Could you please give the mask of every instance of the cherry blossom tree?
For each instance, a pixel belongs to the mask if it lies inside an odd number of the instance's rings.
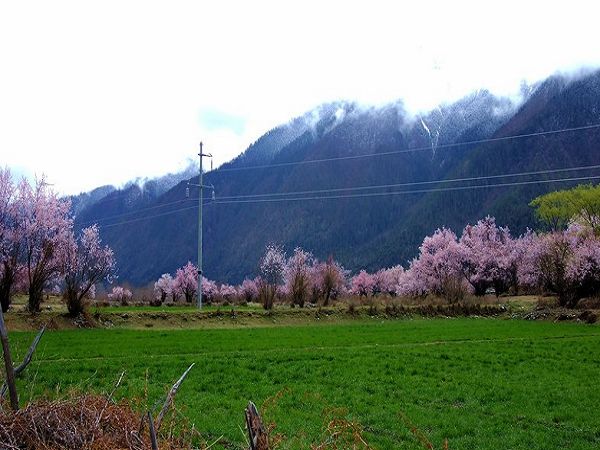
[[[336,297],[344,292],[347,282],[347,274],[343,267],[339,264],[330,256],[327,260],[327,262],[322,262],[315,264],[313,272],[313,281],[312,283],[318,294],[322,297],[324,306],[328,306],[331,299]]]
[[[107,246],[102,246],[98,228],[95,224],[82,230],[80,237],[77,241],[72,237],[67,241],[61,258],[62,264],[61,271],[64,275],[64,282],[65,288],[63,294],[66,301],[68,310],[71,315],[76,315],[83,312],[85,305],[84,300],[96,284],[104,280],[111,282],[115,269],[115,263],[114,254],[111,248]]]
[[[595,227],[583,227],[573,223],[566,231],[572,250],[572,256],[568,262],[566,269],[566,277],[573,283],[574,293],[568,306],[575,306],[579,299],[589,296],[597,296],[600,292],[600,238]]]
[[[92,300],[96,298],[96,284],[92,285],[88,291],[84,296],[85,299],[89,299]]]
[[[580,299],[586,296],[598,295],[600,291],[600,239],[594,233],[593,228],[586,228],[573,223],[567,230],[560,232],[554,232],[539,236],[533,241],[527,253],[527,266],[522,271],[526,274],[523,278],[529,280],[530,284],[538,286],[557,295],[560,306],[574,307]]]
[[[431,236],[427,236],[419,248],[419,256],[411,262],[410,269],[413,284],[412,289],[416,292],[427,292],[442,296],[450,302],[462,299],[466,292],[463,280],[462,265],[463,251],[457,240],[456,234],[449,229],[443,228],[438,230]]]
[[[219,290],[219,294],[222,299],[229,302],[235,300],[238,295],[238,291],[237,291],[236,287],[233,286],[228,284],[222,284]]]
[[[398,279],[395,289],[396,295],[400,296],[419,297],[425,297],[429,292],[425,284],[421,282],[417,275],[417,271],[413,270],[410,268],[402,272]]]
[[[0,302],[3,313],[8,310],[13,292],[19,266],[20,247],[22,244],[19,234],[20,230],[17,226],[16,208],[16,188],[13,182],[11,173],[8,168],[0,169]]]
[[[197,267],[189,261],[185,266],[177,270],[174,282],[174,288],[178,290],[185,298],[186,302],[191,303],[196,294],[198,287],[198,274]]]
[[[30,312],[38,312],[43,298],[44,287],[51,279],[61,273],[63,265],[62,260],[72,244],[73,237],[72,228],[73,223],[69,213],[70,207],[70,202],[59,198],[48,186],[43,177],[32,187],[25,179],[19,184],[16,202],[17,221],[22,233],[20,237],[22,248],[24,264],[27,270],[29,290],[28,308]]]
[[[355,295],[368,297],[368,296],[373,294],[373,288],[375,281],[373,275],[369,274],[365,270],[361,270],[360,272],[351,279],[351,287],[350,292]]]
[[[312,289],[311,282],[311,271],[314,259],[311,253],[305,251],[299,247],[294,250],[294,254],[287,260],[283,273],[283,277],[285,289],[291,299],[292,306],[303,307],[308,298],[310,290]]]
[[[241,285],[238,290],[241,297],[248,303],[252,302],[258,299],[258,292],[257,279],[252,280],[248,279],[244,279]]]
[[[272,309],[278,286],[283,280],[283,276],[286,263],[286,257],[282,247],[275,244],[271,244],[266,247],[265,255],[261,258],[260,267],[261,276],[259,282],[259,294],[262,300],[264,309],[268,310]]]
[[[573,255],[573,249],[570,241],[564,232],[552,232],[540,238],[537,248],[533,250],[535,253],[534,263],[536,267],[539,278],[538,283],[541,287],[557,294],[561,305],[565,306],[573,301],[573,289],[567,274],[567,268],[569,261]]]
[[[519,293],[520,289],[524,287],[530,289],[537,287],[537,282],[538,278],[535,267],[535,254],[539,237],[536,233],[528,229],[525,233],[517,238],[513,240],[512,251],[513,254],[512,259],[513,263],[510,269],[510,283],[515,295]]]
[[[206,277],[202,277],[202,289],[203,301],[209,304],[214,301],[219,294],[219,289],[217,285],[214,281],[210,280],[209,281]]]
[[[154,289],[155,299],[164,302],[167,298],[173,294],[174,285],[174,281],[171,275],[165,272],[154,284]]]
[[[108,295],[108,299],[112,301],[118,302],[125,306],[132,297],[132,293],[129,289],[119,286],[115,286],[112,290]]]
[[[404,268],[399,263],[398,265],[382,270],[382,274],[381,291],[389,295],[393,296],[398,295],[397,289],[401,282],[404,275]]]
[[[468,225],[464,228],[463,233],[459,242],[462,250],[462,271],[466,279],[473,288],[475,295],[484,295],[488,288],[493,287],[497,296],[507,291],[511,283],[516,263],[515,258],[519,255],[514,250],[515,243],[510,234],[508,228],[497,227],[493,217],[488,216],[484,219],[480,220],[474,226]]]
[[[401,265],[397,265],[390,268],[381,269],[373,274],[373,280],[374,284],[372,289],[373,295],[384,294],[392,296],[397,295],[396,289],[404,273],[404,269]]]

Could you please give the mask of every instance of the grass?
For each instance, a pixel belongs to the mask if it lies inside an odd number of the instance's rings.
[[[423,449],[400,417],[405,414],[439,449],[446,438],[450,449],[579,449],[600,447],[600,418],[596,413],[600,398],[600,327],[577,324],[490,319],[418,319],[260,328],[180,330],[107,330],[103,329],[51,331],[44,336],[35,358],[18,386],[23,400],[45,396],[54,397],[74,388],[80,391],[109,391],[123,369],[127,374],[117,395],[141,398],[150,408],[162,399],[167,389],[192,361],[197,363],[178,393],[177,405],[209,442],[223,436],[216,448],[244,448],[244,438],[239,428],[243,423],[243,409],[249,400],[255,401],[268,421],[276,424],[275,432],[286,436],[278,448],[299,449],[323,441],[326,422],[337,416],[356,422],[364,429],[364,438],[375,448]],[[34,333],[15,333],[10,336],[18,356],[24,354]]]

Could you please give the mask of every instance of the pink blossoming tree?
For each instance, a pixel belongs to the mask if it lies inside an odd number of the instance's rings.
[[[108,299],[112,301],[121,303],[123,306],[127,305],[129,301],[132,297],[132,293],[129,289],[119,286],[115,286],[112,290],[108,295]]]
[[[351,279],[351,286],[350,291],[351,293],[360,297],[364,296],[367,297],[373,294],[373,289],[375,282],[373,275],[369,274],[364,270],[362,270]]]
[[[312,254],[305,251],[298,246],[294,251],[294,253],[287,261],[283,271],[284,288],[290,297],[292,306],[296,306],[303,307],[309,296],[310,291],[312,290],[311,281],[311,273],[314,260]]]
[[[174,287],[174,280],[170,274],[166,273],[161,276],[154,284],[154,291],[155,299],[163,302],[168,298],[166,297],[172,296]]]
[[[21,242],[24,263],[28,275],[29,295],[28,308],[30,312],[38,312],[43,298],[43,293],[46,283],[61,273],[63,265],[63,258],[72,246],[73,237],[72,228],[73,224],[70,215],[70,201],[60,199],[48,186],[43,178],[32,187],[25,179],[18,186],[17,209],[17,219],[18,225],[22,231]]]
[[[174,282],[174,289],[177,289],[185,298],[186,302],[191,303],[196,294],[198,287],[198,274],[197,267],[189,261],[185,266],[177,270]]]
[[[7,311],[9,307],[14,289],[19,267],[19,259],[22,242],[17,220],[16,199],[16,187],[13,182],[11,173],[8,168],[0,169],[0,302],[3,312]]]
[[[334,299],[345,292],[347,281],[347,274],[343,267],[339,264],[330,256],[326,262],[322,262],[316,263],[311,274],[313,279],[312,283],[317,295],[321,297],[323,302],[323,306],[328,306],[331,299]]]
[[[238,292],[235,286],[234,286],[227,284],[222,284],[220,288],[219,289],[219,294],[221,298],[225,301],[230,302],[234,301],[238,296]]]
[[[493,287],[497,296],[507,291],[511,283],[516,261],[517,254],[514,250],[515,243],[510,234],[508,228],[497,227],[494,218],[488,216],[484,219],[479,220],[475,226],[467,225],[464,229],[460,241],[461,261],[462,271],[466,279],[473,288],[475,295],[484,295],[488,289]]]
[[[466,290],[462,269],[463,250],[459,244],[456,235],[451,230],[444,228],[438,230],[431,236],[426,237],[419,249],[419,256],[411,262],[410,269],[412,280],[412,288],[415,293],[426,292],[441,296],[450,302],[460,300],[464,297]]]
[[[266,247],[265,253],[260,262],[260,270],[261,276],[258,283],[259,295],[262,301],[264,309],[268,310],[272,309],[275,297],[276,297],[279,284],[282,283],[284,271],[286,264],[286,257],[281,246],[271,244]]]
[[[258,290],[257,279],[252,280],[250,279],[244,279],[241,285],[238,290],[240,295],[246,303],[249,303],[258,300]]]
[[[93,225],[83,230],[78,240],[71,237],[66,244],[62,257],[62,264],[61,271],[64,275],[64,282],[65,288],[63,294],[66,301],[68,310],[71,315],[76,315],[84,311],[85,304],[84,300],[93,291],[95,295],[95,284],[105,280],[110,283],[115,270],[115,261],[113,251],[107,246],[102,245],[97,226]]]

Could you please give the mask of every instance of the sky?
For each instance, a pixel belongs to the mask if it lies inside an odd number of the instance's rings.
[[[83,1],[0,1],[0,164],[30,178],[44,174],[60,193],[74,194],[107,184],[119,186],[137,177],[153,177],[185,168],[197,154],[200,140],[217,165],[234,158],[266,131],[327,101],[346,100],[372,106],[402,99],[410,112],[424,111],[484,87],[499,95],[517,95],[522,82],[533,83],[559,71],[569,73],[581,67],[600,67],[598,16],[600,5],[593,1],[413,1],[260,1]]]

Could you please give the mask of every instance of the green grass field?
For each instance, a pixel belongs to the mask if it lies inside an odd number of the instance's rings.
[[[285,438],[278,448],[300,449],[324,441],[326,424],[332,417],[341,416],[361,425],[367,442],[375,449],[424,448],[399,417],[402,412],[440,449],[445,438],[451,449],[579,449],[600,447],[600,417],[597,412],[600,401],[600,327],[579,324],[490,319],[409,319],[405,320],[258,328],[182,330],[109,330],[105,329],[50,331],[44,336],[34,360],[19,383],[22,402],[45,395],[59,396],[74,388],[80,391],[110,391],[122,370],[127,372],[117,396],[138,397],[152,408],[191,362],[197,363],[177,396],[177,405],[209,443],[223,436],[216,448],[244,448],[243,408],[252,399]],[[10,336],[18,358],[25,352],[34,333],[14,333]],[[145,394],[146,370],[148,374],[147,399]]]

